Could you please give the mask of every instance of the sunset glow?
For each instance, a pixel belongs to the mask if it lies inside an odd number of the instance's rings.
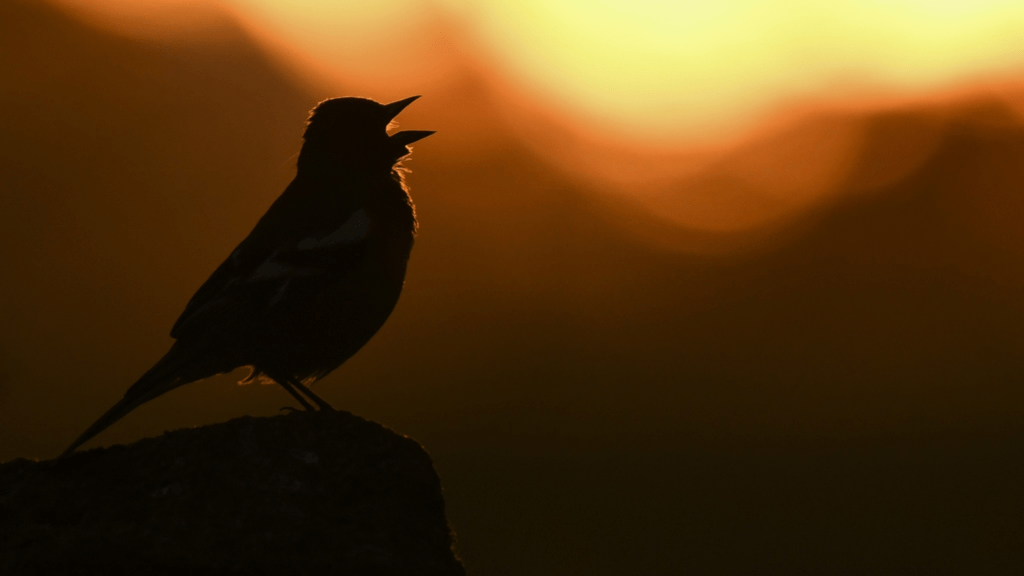
[[[0,270],[0,315],[0,544],[0,575],[168,572],[393,573],[617,576],[635,574],[1020,574],[1024,418],[1024,0],[213,0],[0,0]],[[75,454],[54,461],[77,438]]]
[[[581,123],[597,121],[638,138],[667,145],[709,139],[748,126],[772,108],[795,100],[818,99],[855,104],[864,99],[919,95],[1024,65],[1024,4],[1000,0],[975,2],[867,1],[841,0],[834,2],[728,0],[723,2],[544,2],[529,0],[481,3],[470,10],[478,37],[532,92],[559,105]]]
[[[660,148],[720,140],[748,129],[773,107],[810,99],[852,104],[918,96],[1008,74],[1024,65],[1024,4],[1011,0],[950,1],[892,0],[838,0],[834,2],[729,0],[715,3],[647,0],[632,2],[563,0],[559,2],[444,0],[440,3],[410,0],[371,5],[355,2],[258,0],[250,2],[223,1],[223,6],[280,57],[296,66],[300,73],[338,87],[371,90],[425,90],[451,79],[461,66],[489,70],[494,83],[553,107],[580,130],[599,124],[605,138],[627,137]],[[107,20],[130,14],[116,26],[142,33],[156,22],[138,18],[140,2],[104,1],[89,4]],[[144,4],[176,8],[198,3],[181,0],[152,0]],[[63,0],[79,9],[87,9],[79,0]]]
[[[216,35],[218,26],[234,21],[315,94],[361,94],[391,101],[414,93],[439,95],[469,78],[497,105],[486,113],[550,163],[588,180],[594,190],[641,199],[646,206],[677,225],[719,232],[740,231],[783,220],[836,195],[835,183],[845,176],[862,140],[857,123],[829,119],[812,126],[806,119],[877,111],[915,102],[935,102],[981,90],[1000,89],[1024,67],[1024,4],[1018,1],[837,0],[833,2],[730,0],[715,2],[638,0],[634,2],[507,0],[402,0],[380,4],[318,0],[225,0],[213,5],[187,0],[151,0],[147,2],[59,0],[77,14],[132,36]],[[432,106],[463,123],[436,127],[470,150],[490,138],[468,109],[428,99],[420,111]]]

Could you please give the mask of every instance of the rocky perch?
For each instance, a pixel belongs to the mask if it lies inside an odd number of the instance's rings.
[[[440,483],[429,456],[415,441],[345,412],[299,412],[270,418],[246,417],[215,425],[171,432],[133,444],[77,453],[58,463],[17,460],[0,465],[0,574],[216,574],[464,575],[463,567],[452,551],[452,535],[446,520]]]

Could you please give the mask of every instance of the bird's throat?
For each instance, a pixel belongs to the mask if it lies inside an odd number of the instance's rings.
[[[305,142],[298,157],[297,166],[300,172],[335,173],[359,173],[371,176],[382,176],[389,173],[396,162],[385,152],[367,147],[345,146],[338,145],[328,146],[315,142]]]

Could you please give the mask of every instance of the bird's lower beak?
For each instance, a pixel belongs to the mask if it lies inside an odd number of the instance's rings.
[[[400,100],[384,105],[383,110],[384,113],[385,123],[388,123],[404,110],[407,106],[420,97],[419,95]]]
[[[409,130],[407,131],[400,131],[390,136],[391,141],[401,145],[406,146],[429,136],[435,133],[434,131]]]

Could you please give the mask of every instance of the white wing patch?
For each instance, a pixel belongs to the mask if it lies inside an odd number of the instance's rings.
[[[251,275],[249,279],[256,280],[263,280],[276,278],[292,272],[292,269],[273,260],[273,256],[260,265]]]
[[[299,250],[308,250],[341,244],[348,244],[358,242],[366,238],[370,231],[372,222],[365,210],[360,208],[347,221],[329,235],[319,240],[310,237],[303,240],[296,245]]]
[[[299,250],[309,250],[359,242],[367,238],[372,226],[372,221],[364,209],[359,209],[345,223],[323,238],[318,240],[311,237],[304,239],[295,246]],[[281,252],[276,251],[249,275],[246,281],[251,282],[261,282],[281,279],[285,279],[275,295],[270,302],[271,306],[281,298],[288,287],[292,278],[300,277],[315,276],[323,272],[317,268],[292,266],[277,259]]]

